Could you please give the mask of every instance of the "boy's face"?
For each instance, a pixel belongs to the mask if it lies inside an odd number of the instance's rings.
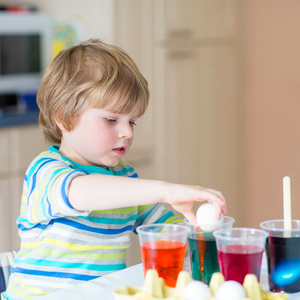
[[[132,143],[135,123],[137,117],[133,115],[112,113],[103,109],[90,108],[83,112],[75,125],[75,128],[71,131],[66,131],[62,128],[62,141],[60,149],[63,155],[71,159],[77,163],[85,165],[91,165],[104,167],[117,165],[126,152],[128,151]]]

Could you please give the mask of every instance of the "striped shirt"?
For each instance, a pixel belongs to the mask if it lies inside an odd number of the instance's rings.
[[[27,170],[25,175],[20,215],[17,220],[21,242],[21,247],[14,261],[7,291],[2,295],[6,299],[30,299],[36,296],[44,295],[83,281],[87,281],[126,267],[125,262],[126,249],[131,245],[129,233],[139,225],[149,223],[168,223],[181,221],[172,212],[168,210],[161,204],[156,204],[87,212],[75,210],[70,204],[67,197],[69,185],[72,179],[79,176],[95,173],[118,176],[139,177],[134,169],[121,161],[117,166],[106,169],[100,167],[80,165],[61,155],[57,147],[51,146],[48,150],[36,157]],[[99,199],[100,202],[106,199]]]

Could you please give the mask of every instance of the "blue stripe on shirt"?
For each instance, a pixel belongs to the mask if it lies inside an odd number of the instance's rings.
[[[163,223],[169,218],[172,216],[174,216],[174,213],[170,211],[169,211],[164,215],[160,218],[160,219],[155,222],[158,223]]]
[[[42,164],[40,164],[37,170],[33,175],[32,180],[32,184],[30,192],[28,196],[28,198],[29,198],[35,188],[36,184],[36,179],[38,172],[44,165],[53,161],[56,161],[53,159],[49,159],[45,160]]]
[[[21,231],[25,231],[29,229],[35,228],[44,229],[49,225],[49,223],[47,224],[41,224],[39,223],[34,226],[31,226],[27,227],[21,223],[18,223],[17,227],[18,225],[18,227]],[[20,222],[19,218],[18,220],[17,218],[17,222]]]
[[[99,217],[95,217],[89,216],[85,217],[83,216],[79,216],[79,218],[95,223],[110,224],[114,224],[118,225],[125,224],[131,221],[135,221],[137,216],[137,214],[134,214],[126,218],[113,218],[107,217],[109,218]]]
[[[20,264],[24,263],[30,265],[34,265],[50,267],[59,268],[76,269],[80,270],[78,269],[97,271],[113,271],[117,269],[118,270],[126,267],[126,265],[124,264],[94,264],[78,263],[74,263],[61,261],[43,260],[31,258],[27,258],[23,260],[15,259],[14,263]],[[101,254],[99,254],[99,259],[101,259]],[[31,271],[31,269],[24,269],[22,270],[27,270]]]
[[[73,208],[69,202],[68,198],[65,191],[66,191],[66,184],[69,177],[70,176],[74,173],[78,171],[75,171],[77,170],[73,171],[66,176],[64,180],[61,188],[61,192],[62,198],[67,206],[73,209]],[[87,174],[89,173],[84,172]]]
[[[19,273],[32,275],[41,276],[53,277],[62,278],[68,278],[76,280],[87,281],[94,279],[99,277],[100,276],[95,276],[78,274],[61,272],[55,272],[36,270],[30,270],[17,267],[16,268],[12,267],[11,270],[12,273]]]
[[[122,228],[115,228],[117,229],[110,228],[104,229],[106,228],[99,228],[88,226],[72,220],[61,218],[54,221],[69,226],[82,230],[88,231],[89,232],[93,232],[103,234],[108,234],[113,235],[122,233],[127,231],[131,231],[133,227],[133,225],[129,225]]]
[[[136,173],[132,175],[130,175],[127,177],[134,178],[138,178],[138,174]]]

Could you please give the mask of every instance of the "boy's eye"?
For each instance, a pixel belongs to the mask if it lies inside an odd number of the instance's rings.
[[[106,118],[105,119],[107,122],[112,124],[113,123],[117,122],[117,120],[116,119]]]
[[[133,121],[128,122],[130,123],[130,125],[136,126],[137,124]]]

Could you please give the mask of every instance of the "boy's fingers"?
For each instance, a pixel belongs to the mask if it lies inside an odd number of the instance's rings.
[[[218,200],[211,200],[213,201],[208,200],[208,202],[210,202],[215,206],[216,210],[216,217],[219,219],[222,211],[225,214],[227,214],[227,207],[225,198],[221,192],[210,189],[207,189],[215,196],[217,196]]]
[[[221,208],[218,204],[214,203],[213,204],[215,208],[216,214],[215,212],[215,217],[219,220],[221,216]]]
[[[207,189],[208,191],[216,195],[223,203],[224,205],[226,202],[225,198],[221,192],[211,189]]]
[[[183,214],[188,221],[189,222],[193,224],[196,224],[197,222],[195,214],[191,211],[192,212],[188,212],[184,213]]]
[[[205,201],[205,200],[211,203],[215,203],[219,205],[220,206],[226,206],[226,202],[224,198],[213,192],[208,190],[202,190],[202,197],[198,199],[201,201]]]

